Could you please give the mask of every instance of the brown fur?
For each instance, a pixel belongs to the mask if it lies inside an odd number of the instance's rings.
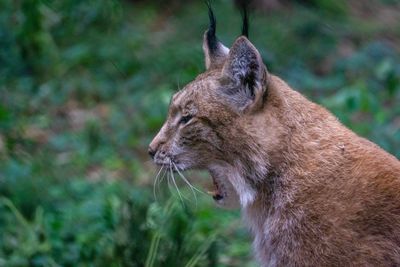
[[[344,126],[324,108],[308,100],[277,77],[267,72],[257,51],[246,38],[240,37],[225,56],[225,64],[207,70],[173,97],[166,123],[150,145],[150,151],[158,165],[173,165],[180,170],[191,168],[208,169],[218,184],[224,199],[216,201],[223,206],[230,206],[237,200],[241,203],[245,219],[254,235],[254,246],[256,255],[262,266],[400,266],[400,163],[397,159],[366,139],[360,137]],[[188,122],[182,122],[181,118],[188,115],[192,116]]]

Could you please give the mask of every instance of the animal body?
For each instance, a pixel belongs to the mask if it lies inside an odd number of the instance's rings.
[[[225,207],[234,207],[239,203],[246,221],[254,236],[254,248],[256,256],[262,266],[400,266],[400,161],[373,143],[357,135],[343,125],[326,109],[308,100],[289,86],[280,78],[268,72],[257,49],[245,36],[239,37],[230,48],[225,47],[215,36],[215,19],[210,9],[210,28],[205,33],[203,46],[207,70],[173,96],[166,121],[150,145],[149,152],[157,165],[166,165],[178,171],[189,169],[205,169],[209,171],[215,185],[214,198],[218,205]]]

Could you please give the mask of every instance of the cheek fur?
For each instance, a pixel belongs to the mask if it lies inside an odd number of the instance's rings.
[[[196,123],[188,126],[181,129],[179,143],[179,145],[187,150],[192,152],[197,151],[200,153],[204,153],[208,154],[211,153],[215,154],[219,149],[221,141],[218,135],[207,125],[202,124],[200,121]]]

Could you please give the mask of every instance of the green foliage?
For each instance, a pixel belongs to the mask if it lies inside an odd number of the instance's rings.
[[[0,225],[2,229],[0,236],[0,266],[150,266],[215,266],[216,256],[227,254],[227,249],[218,249],[224,242],[223,234],[230,234],[232,222],[237,221],[237,215],[226,213],[222,219],[218,218],[221,214],[210,213],[210,205],[203,202],[200,208],[192,209],[173,198],[162,204],[154,201],[148,190],[131,187],[124,182],[89,182],[83,179],[76,179],[51,186],[41,193],[41,202],[30,210],[32,214],[27,219],[10,199],[20,196],[18,192],[10,198],[2,197],[0,201]],[[31,205],[31,198],[27,190],[27,197],[19,200],[18,206]],[[45,199],[52,200],[47,203]],[[219,234],[221,238],[217,241]]]
[[[203,3],[176,1],[169,2],[127,1],[30,0],[22,1],[0,0],[0,266],[255,266],[251,258],[250,238],[240,221],[238,212],[216,210],[210,198],[199,194],[197,205],[189,189],[182,189],[188,199],[182,204],[176,194],[171,194],[165,182],[155,189],[159,199],[155,201],[152,188],[155,172],[145,153],[147,145],[164,120],[171,95],[203,70],[202,35],[207,26],[207,14]],[[400,158],[400,60],[399,55],[400,25],[384,24],[380,16],[369,16],[367,20],[344,1],[297,1],[292,6],[275,11],[267,16],[257,13],[253,16],[250,38],[259,49],[270,71],[279,75],[304,94],[327,107],[346,125]],[[230,1],[215,1],[219,37],[228,46],[240,31],[240,18]],[[395,1],[374,2],[373,10],[390,10]],[[204,182],[199,174],[191,174],[191,180],[196,186]]]

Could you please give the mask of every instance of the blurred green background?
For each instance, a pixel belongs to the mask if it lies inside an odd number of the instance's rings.
[[[185,183],[176,179],[185,198],[181,201],[173,185],[168,186],[166,179],[155,187],[156,199],[153,193],[153,184],[158,170],[147,157],[146,147],[164,120],[171,95],[203,71],[202,36],[208,24],[207,11],[203,1],[172,0],[168,1],[54,0],[0,0],[0,266],[256,266],[251,256],[251,240],[238,211],[218,210],[209,196],[196,192],[196,199]],[[327,107],[347,126],[376,143],[400,159],[400,4],[398,0],[345,1],[313,0],[303,1],[255,0],[251,22],[250,39],[258,48],[270,72],[280,75],[291,85],[311,99]],[[213,4],[218,22],[218,36],[228,47],[240,33],[241,18],[232,1],[215,0]],[[191,172],[185,174],[200,190],[206,191],[205,185],[209,180],[206,174]]]

